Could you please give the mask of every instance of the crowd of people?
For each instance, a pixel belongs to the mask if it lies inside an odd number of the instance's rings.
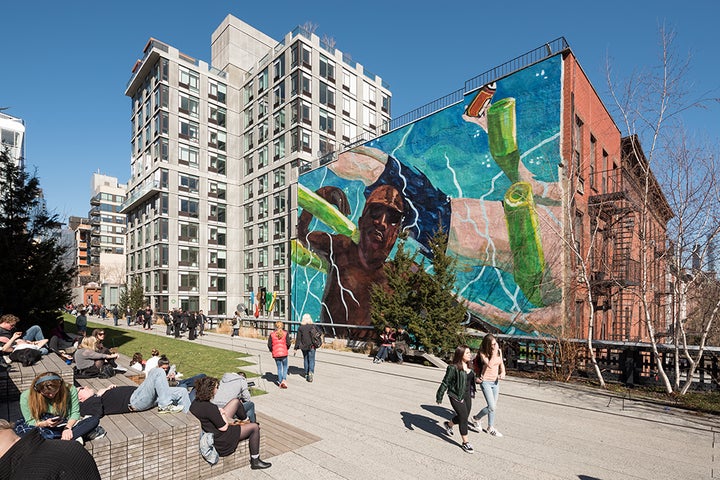
[[[226,373],[220,379],[201,374],[185,379],[158,349],[152,349],[147,360],[140,351],[134,354],[129,368],[144,374],[144,380],[138,386],[114,385],[98,390],[78,384],[67,384],[58,373],[50,371],[38,375],[20,398],[22,417],[13,423],[0,423],[0,453],[27,450],[23,445],[42,445],[47,440],[69,440],[82,443],[102,438],[106,433],[99,423],[102,416],[138,412],[157,408],[158,413],[191,414],[198,418],[204,432],[200,442],[201,453],[208,462],[214,463],[221,457],[233,454],[242,440],[248,439],[253,470],[272,466],[259,458],[260,433],[248,381],[242,373]],[[485,432],[498,438],[503,435],[494,427],[500,382],[505,376],[505,369],[501,351],[496,338],[488,333],[475,356],[467,345],[459,345],[436,393],[436,401],[441,404],[446,393],[455,415],[443,423],[445,435],[452,436],[457,424],[461,440],[461,448],[468,453],[475,451],[469,441],[469,432]],[[109,377],[126,370],[117,365],[118,354],[107,347],[104,329],[95,329],[88,335],[86,322],[82,322],[83,311],[78,311],[80,321],[76,334],[66,332],[62,317],[50,332],[50,339],[45,339],[39,326],[31,326],[24,332],[15,330],[19,319],[11,314],[0,317],[0,349],[5,354],[17,350],[30,349],[42,354],[56,353],[75,365],[75,378]],[[323,344],[322,331],[306,313],[294,339],[294,349],[303,352],[304,379],[310,383],[314,380],[316,351]],[[379,336],[379,347],[373,359],[375,364],[393,358],[401,364],[413,340],[402,325],[396,329],[386,326]],[[294,338],[279,320],[267,340],[267,347],[276,363],[278,388],[287,389],[288,356]],[[176,310],[167,314],[168,333],[178,337],[180,332],[187,331],[189,340],[196,338],[195,330],[199,325],[202,336],[206,319],[201,311],[192,313]],[[133,317],[146,328],[152,328],[153,311],[148,306]],[[479,386],[486,404],[473,417],[472,406]],[[3,445],[3,436],[18,447]],[[47,449],[55,453],[63,449]],[[487,427],[480,425],[486,419]]]

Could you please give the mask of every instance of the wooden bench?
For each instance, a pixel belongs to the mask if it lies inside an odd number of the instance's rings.
[[[7,362],[12,368],[8,371],[4,372],[0,372],[0,402],[7,402],[18,399],[21,393],[31,387],[33,381],[37,375],[46,372],[55,372],[59,374],[65,382],[72,384],[73,380],[73,366],[65,364],[65,360],[58,355],[52,352],[47,355],[43,355],[41,359],[33,365],[26,367],[18,362]]]
[[[233,455],[221,458],[217,464],[212,466],[203,459],[199,452],[199,443],[201,432],[200,422],[191,414],[161,414],[154,408],[146,411],[104,416],[99,423],[107,432],[106,437],[86,443],[86,448],[93,456],[103,479],[191,479],[210,478],[249,464],[249,449],[247,441],[242,441]],[[130,369],[124,374],[119,374],[109,379],[78,379],[77,383],[99,390],[111,384],[137,386],[137,379],[131,378],[137,376],[139,372]],[[117,364],[126,368],[125,359],[121,355]],[[261,437],[261,453],[267,442],[265,437]]]

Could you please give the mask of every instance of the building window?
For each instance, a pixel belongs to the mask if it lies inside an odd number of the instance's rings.
[[[268,190],[268,175],[267,173],[263,175],[262,175],[257,178],[258,188],[258,195],[262,194]]]
[[[258,79],[258,92],[261,92],[268,88],[269,82],[268,68],[267,67],[259,74]]]
[[[244,185],[244,200],[248,200],[253,198],[253,193],[252,182],[251,182]]]
[[[252,174],[254,171],[254,167],[252,155],[249,155],[244,158],[244,166],[245,174],[246,176]]]
[[[258,126],[258,144],[262,144],[264,142],[268,139],[269,131],[268,121],[269,120],[265,119]]]
[[[258,243],[264,243],[268,242],[269,238],[268,226],[268,222],[263,222],[258,225]]]
[[[245,128],[247,128],[253,124],[254,123],[254,119],[253,110],[251,106],[244,111]]]
[[[285,212],[286,207],[285,192],[280,192],[282,193],[275,194],[273,198],[273,213],[276,214]]]
[[[264,146],[258,150],[258,168],[259,170],[267,166],[268,164],[268,146],[266,145]]]
[[[285,217],[280,217],[273,220],[274,234],[274,238],[275,240],[279,239],[284,238],[286,233],[285,224]]]
[[[195,247],[191,247],[179,246],[179,265],[186,266],[197,267],[199,258],[199,248]]]
[[[273,247],[273,264],[277,266],[278,265],[284,265],[286,261],[285,248],[285,244],[278,244]]]
[[[248,84],[243,88],[244,102],[246,104],[253,101],[254,97],[254,93],[252,84]]]
[[[268,197],[264,197],[258,200],[258,218],[260,219],[265,218],[268,214],[269,210],[268,201]]]
[[[185,216],[194,218],[198,218],[199,201],[181,197],[179,199],[179,213],[181,216]]]
[[[221,204],[209,203],[209,210],[208,221],[215,221],[221,223],[225,223],[226,219],[226,206]]]
[[[207,242],[211,244],[222,245],[226,245],[226,228],[222,227],[210,226],[209,229],[209,242]]]
[[[576,115],[573,127],[573,170],[572,174],[576,176],[577,180],[577,191],[580,193],[584,193],[584,184],[582,174],[582,167],[583,163],[582,158],[582,134],[583,122]]]
[[[199,239],[199,224],[183,222],[179,222],[179,235],[178,240],[181,241],[194,243],[198,243]]]
[[[275,140],[273,144],[274,150],[274,160],[279,160],[285,156],[285,137],[281,136]]]
[[[330,139],[321,135],[319,138],[319,145],[320,155],[324,155],[333,152],[335,148],[334,146],[334,142]]]
[[[325,132],[331,135],[335,135],[335,117],[330,113],[326,111],[321,109],[320,111],[319,122],[320,130]]]
[[[199,99],[195,97],[179,92],[179,109],[180,113],[186,114],[196,118],[199,116]]]
[[[282,81],[274,87],[273,92],[274,101],[273,105],[276,107],[284,103],[285,101],[285,83],[286,82]]]
[[[258,268],[260,268],[268,266],[268,253],[267,248],[260,248],[258,251]]]
[[[183,119],[179,119],[179,137],[183,139],[192,141],[197,143],[199,140],[199,125],[198,123]]]
[[[320,103],[334,109],[335,107],[335,90],[331,87],[320,81],[319,93]]]
[[[209,97],[214,100],[218,101],[220,103],[225,104],[226,102],[227,87],[224,84],[210,80],[209,83]]]
[[[363,95],[364,93],[363,99],[371,105],[376,106],[376,91],[375,87],[367,83],[363,83],[364,87]]]
[[[190,166],[194,168],[199,168],[199,148],[181,144],[179,146],[178,162],[181,164]]]
[[[273,79],[275,80],[279,79],[285,75],[285,62],[284,58],[285,54],[283,53],[277,58],[273,64]]]
[[[252,150],[254,147],[253,133],[251,132],[247,132],[244,136],[244,140],[245,144],[244,146],[246,151]]]
[[[181,272],[179,275],[180,279],[180,283],[179,288],[180,291],[191,291],[195,292],[198,291],[199,278],[199,274],[194,272]]]
[[[374,111],[369,108],[363,108],[363,113],[364,127],[374,130],[376,127],[376,115],[375,111]]]
[[[227,184],[213,181],[209,181],[208,196],[223,200],[226,200],[227,192]]]
[[[285,185],[285,169],[281,167],[273,171],[274,183],[274,188],[276,188],[281,187]]]
[[[347,91],[353,95],[357,94],[356,93],[356,76],[353,74],[343,69],[343,77],[342,82],[343,90]]]
[[[216,131],[211,129],[208,131],[209,137],[208,146],[216,149],[222,151],[226,151],[227,141],[227,133],[220,131]]]
[[[216,106],[211,104],[209,107],[209,122],[224,128],[226,125],[227,110],[225,108]]]
[[[216,173],[220,175],[226,175],[226,157],[223,155],[214,154],[210,154],[210,160],[209,171]]]
[[[246,205],[244,208],[245,223],[248,223],[253,221],[254,220],[253,211],[253,203]]]
[[[181,191],[193,193],[197,194],[199,191],[199,178],[194,176],[186,175],[181,173],[179,176],[179,190]]]
[[[275,113],[273,118],[274,128],[273,132],[278,133],[285,129],[285,111],[286,110],[282,109]]]
[[[384,94],[381,94],[381,110],[386,113],[390,113],[390,96],[386,94],[382,93]]]
[[[253,257],[253,253],[252,251],[249,251],[245,252],[245,269],[250,269],[254,268]]]
[[[321,54],[320,57],[319,66],[320,72],[320,76],[334,83],[335,77],[335,64],[324,55]]]
[[[245,238],[245,244],[248,245],[253,245],[254,241],[253,231],[253,227],[251,225],[250,227],[246,227],[244,230]]]
[[[179,69],[179,85],[182,87],[195,92],[199,92],[199,75],[195,72],[181,66]]]

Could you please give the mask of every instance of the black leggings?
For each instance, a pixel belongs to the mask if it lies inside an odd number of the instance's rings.
[[[451,405],[456,413],[455,417],[452,418],[452,423],[458,425],[460,434],[464,436],[468,434],[468,420],[472,407],[472,399],[469,393],[467,391],[462,402],[450,396],[449,397]]]
[[[248,423],[240,426],[241,430],[240,439],[241,441],[249,438],[249,449],[251,455],[258,455],[260,446],[260,436],[259,425],[256,423]]]

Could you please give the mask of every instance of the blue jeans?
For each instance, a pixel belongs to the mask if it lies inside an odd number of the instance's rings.
[[[386,360],[388,356],[391,351],[392,346],[381,345],[375,358],[377,360]]]
[[[158,367],[150,370],[145,379],[137,388],[130,398],[130,404],[134,410],[141,411],[150,409],[157,405],[161,407],[165,407],[171,404],[176,404],[180,405],[184,408],[184,412],[187,413],[191,403],[189,398],[187,389],[182,387],[170,387],[167,380],[166,373],[163,369]]]
[[[304,361],[304,370],[306,375],[309,373],[314,373],[316,349],[312,348],[308,350],[302,350]]]
[[[246,401],[248,402],[242,402],[242,405],[245,410],[247,417],[251,422],[256,423],[256,418],[254,402],[250,401]]]
[[[23,337],[23,340],[30,342],[38,341],[40,340],[44,340],[44,336],[40,327],[36,325],[34,325],[28,328]],[[44,347],[39,349],[42,355],[48,355],[48,349]]]
[[[492,382],[484,381],[481,384],[481,388],[487,404],[474,418],[478,420],[486,415],[488,416],[488,428],[494,427],[495,413],[499,392],[499,379]]]
[[[278,379],[278,383],[285,381],[287,377],[288,365],[288,356],[283,357],[275,358],[276,366],[277,364]]]

